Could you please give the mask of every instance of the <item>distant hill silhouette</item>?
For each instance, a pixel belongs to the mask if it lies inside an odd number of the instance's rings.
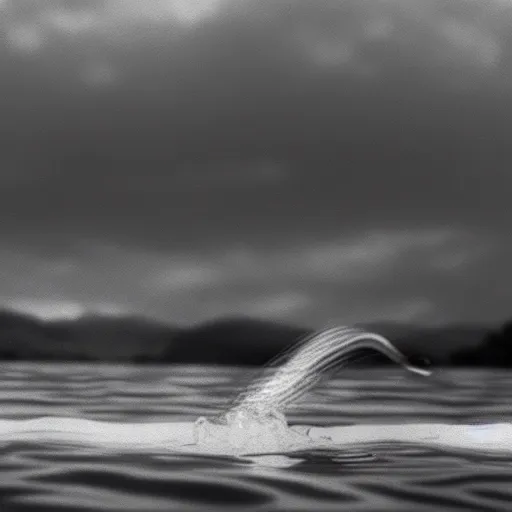
[[[51,341],[47,338],[44,323],[28,315],[23,315],[6,311],[0,311],[0,358],[4,360],[10,360],[39,359],[43,354],[47,345]]]
[[[188,363],[210,363],[250,365],[262,365],[283,349],[289,346],[311,331],[309,329],[249,318],[228,318],[202,324],[180,332],[174,337],[172,345],[163,353],[163,359],[168,362],[177,361]]]
[[[30,316],[4,310],[0,312],[0,360],[105,361],[159,360],[161,354],[172,342],[172,338],[180,329],[164,325],[140,317],[117,317],[85,316],[76,320],[43,321]]]
[[[168,363],[261,365],[311,331],[306,327],[244,317],[218,319],[190,327],[171,326],[145,318],[133,316],[112,317],[86,316],[75,320],[43,321],[27,315],[0,309],[0,360],[101,361],[148,363]],[[413,361],[420,362],[427,360],[434,364],[447,365],[477,365],[512,366],[512,321],[496,331],[481,325],[451,325],[439,327],[429,327],[390,323],[369,323],[361,326],[386,336]]]
[[[99,360],[112,361],[126,360],[141,361],[159,360],[162,354],[169,346],[180,329],[143,318],[132,316],[115,317],[101,316],[85,316],[76,320],[55,322],[48,323],[47,328],[51,338],[61,341],[61,347],[68,345],[80,347],[83,352]]]

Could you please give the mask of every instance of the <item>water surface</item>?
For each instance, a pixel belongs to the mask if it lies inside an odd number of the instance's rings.
[[[401,511],[447,510],[508,511],[512,510],[512,458],[402,444],[365,446],[362,450],[333,452],[310,451],[269,459],[257,459],[178,454],[167,451],[116,452],[87,447],[45,443],[14,442],[0,445],[0,511],[48,510],[168,511],[207,510]],[[0,419],[27,419],[42,416],[65,416],[117,422],[189,421],[221,412],[255,371],[245,368],[190,366],[136,367],[111,365],[3,363],[0,367]],[[321,385],[288,412],[289,424],[342,425],[365,423],[442,422],[464,423],[512,421],[512,375],[507,372],[458,370],[441,371],[438,379],[414,379],[401,368],[387,368],[372,370],[341,370],[335,378]]]

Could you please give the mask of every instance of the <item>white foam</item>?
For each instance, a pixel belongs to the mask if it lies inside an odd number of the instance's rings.
[[[27,441],[41,443],[52,443],[95,446],[103,449],[181,452],[234,455],[265,454],[275,453],[284,454],[295,450],[324,448],[336,450],[364,444],[404,442],[442,448],[512,454],[512,423],[497,423],[482,425],[460,425],[427,423],[384,425],[373,424],[348,426],[319,427],[302,425],[289,427],[278,417],[262,422],[243,411],[238,411],[229,418],[226,424],[220,424],[201,418],[194,422],[142,423],[127,423],[105,422],[75,418],[57,417],[48,417],[29,420],[0,420],[0,443]]]

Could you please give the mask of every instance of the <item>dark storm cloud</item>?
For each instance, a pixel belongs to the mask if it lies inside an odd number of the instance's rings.
[[[113,0],[71,3],[5,0],[1,5],[0,99],[2,239],[7,251],[24,254],[26,266],[34,268],[33,287],[23,291],[17,279],[4,280],[5,296],[33,300],[63,299],[81,304],[115,303],[164,315],[174,298],[176,319],[236,310],[261,312],[284,309],[300,314],[320,308],[352,310],[349,318],[362,317],[387,299],[386,316],[395,310],[430,318],[433,303],[463,318],[462,296],[446,292],[449,285],[485,293],[484,266],[499,261],[501,273],[510,247],[504,236],[510,229],[509,203],[511,151],[508,142],[512,118],[510,95],[512,41],[509,34],[512,10],[501,2],[480,3],[397,0],[383,2],[229,1]],[[383,246],[369,244],[379,264],[375,268],[363,259],[358,285],[321,277],[289,254],[315,253],[335,252],[333,268],[352,274],[359,263],[346,259],[355,241],[376,230],[387,235],[393,262],[392,278],[383,278]],[[410,260],[408,274],[401,254],[430,233],[448,233],[436,250],[445,251],[446,277],[432,280],[440,271]],[[249,253],[244,274],[240,269],[232,280],[223,255],[241,252]],[[497,295],[482,317],[496,313],[505,298]],[[351,289],[352,301],[336,303],[338,291]],[[98,259],[93,252],[109,244],[116,249]],[[67,262],[57,279],[51,262]],[[469,273],[457,282],[455,268]],[[435,259],[421,243],[420,253]],[[300,269],[295,274],[288,269],[292,262]],[[14,263],[5,255],[5,269]]]

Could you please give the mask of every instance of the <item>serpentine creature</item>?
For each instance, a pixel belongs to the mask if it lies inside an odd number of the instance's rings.
[[[275,366],[284,360],[291,352],[291,357],[283,364],[279,366],[276,373],[268,378],[251,383],[248,388],[235,399],[235,407],[241,409],[247,408],[260,411],[277,410],[281,411],[311,389],[321,380],[344,364],[360,358],[360,353],[369,349],[382,353],[411,372],[424,376],[430,375],[429,371],[412,366],[403,354],[396,349],[387,339],[380,335],[351,327],[337,327],[312,334],[278,356],[267,365]]]
[[[228,443],[239,449],[255,449],[262,443],[273,449],[284,448],[279,438],[290,440],[290,430],[287,426],[284,414],[285,409],[314,386],[322,379],[346,363],[362,358],[369,349],[383,354],[413,373],[423,376],[431,375],[429,371],[412,366],[403,354],[399,351],[383,336],[357,328],[341,326],[325,330],[312,334],[279,355],[267,364],[267,368],[277,366],[277,371],[254,381],[237,397],[228,411],[210,420],[203,417],[196,421],[196,442],[200,444],[210,438],[215,437],[218,442],[228,437]]]

